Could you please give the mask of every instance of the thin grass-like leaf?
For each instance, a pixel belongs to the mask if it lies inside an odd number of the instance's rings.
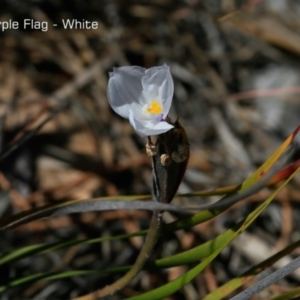
[[[56,204],[52,204],[15,215],[0,222],[0,230],[5,230],[20,225],[36,220],[47,217],[55,217],[75,213],[79,213],[93,211],[124,210],[139,210],[162,211],[171,211],[181,213],[191,213],[192,210],[213,210],[220,209],[221,211],[229,207],[239,201],[258,192],[265,184],[279,169],[283,167],[284,161],[279,166],[275,166],[273,170],[267,174],[258,182],[253,181],[254,184],[247,189],[242,193],[240,187],[237,189],[239,192],[226,196],[216,203],[190,207],[186,207],[153,201],[147,201],[131,200],[133,201],[112,200],[106,201],[100,198],[94,199],[70,201]],[[288,153],[286,159],[292,154]]]
[[[292,252],[292,251],[300,246],[300,239],[285,248],[279,252],[273,255],[264,261],[254,266],[240,276],[229,281],[224,284],[206,296],[203,300],[220,300],[227,296],[239,288],[244,284],[252,279],[253,277],[272,265],[280,259],[286,255]]]
[[[260,167],[249,177],[241,184],[235,187],[231,187],[223,188],[230,193],[225,197],[222,199],[224,200],[234,193],[242,193],[254,186],[261,178],[265,174],[271,169],[281,156],[282,156],[284,152],[292,143],[295,137],[298,133],[300,129],[300,124],[295,130],[279,147],[266,161],[261,167]],[[184,218],[178,222],[182,224],[188,224],[191,226],[196,225],[199,219],[203,222],[212,218],[224,211],[227,207],[226,206],[222,209],[217,209],[206,211],[202,211],[196,214]],[[289,176],[300,166],[292,164],[293,167],[289,166],[279,172],[284,171],[284,174],[280,175],[276,174],[272,177],[265,183],[269,182],[276,183]],[[191,193],[191,195],[200,195],[201,193]],[[289,169],[286,171],[283,170]],[[276,177],[276,179],[273,178]]]
[[[300,256],[299,256],[291,262],[289,263],[285,266],[277,270],[268,276],[261,280],[253,286],[245,290],[232,298],[230,299],[235,300],[246,300],[252,298],[250,297],[257,294],[269,286],[277,282],[300,267]]]
[[[115,237],[98,238],[83,240],[74,240],[54,243],[47,245],[43,244],[37,245],[27,246],[8,253],[0,255],[0,265],[20,259],[36,254],[49,251],[86,243],[96,243],[109,240],[123,239],[128,238],[135,236],[142,236],[147,234],[147,230],[142,231],[131,234],[115,236]],[[219,214],[223,210],[215,210],[213,211],[205,210],[190,217],[175,221],[171,223],[164,225],[162,230],[162,234],[167,234],[178,230],[191,228],[193,226],[204,222],[210,219]],[[200,244],[201,249],[207,247],[208,250],[212,248],[211,241],[209,241],[201,246]],[[212,243],[217,246],[219,237],[217,237],[217,240],[213,240]],[[189,253],[187,255],[190,259],[193,257],[193,253]],[[200,249],[197,247],[195,251],[199,253]],[[208,253],[202,257],[204,257],[210,254]],[[219,239],[222,239],[221,235]],[[192,252],[195,250],[191,249]]]
[[[76,271],[71,271],[60,273],[61,272],[45,273],[38,273],[24,277],[17,279],[9,281],[9,283],[0,286],[0,292],[2,292],[10,288],[16,287],[25,284],[33,283],[43,279],[52,280],[71,277],[76,276],[90,275],[100,273],[100,271],[90,270],[74,270]]]
[[[212,240],[200,246],[177,255],[159,260],[152,264],[148,264],[147,267],[158,268],[169,267],[182,264],[186,264],[203,258],[209,256],[213,256],[215,251],[224,244],[227,240],[231,238],[236,229],[235,228],[227,231],[223,234]],[[82,243],[90,243],[102,241],[103,239],[99,238],[88,241],[81,241],[75,240],[62,243],[55,243],[51,245],[36,245],[22,248],[15,252],[0,256],[0,263],[3,264],[33,254],[56,249]],[[290,136],[269,159],[248,179],[241,185],[238,191],[241,192],[256,184],[260,177],[258,173],[264,172],[274,165],[274,164],[283,153],[286,148],[291,144],[292,140]],[[213,217],[223,210],[215,210],[214,212],[206,210],[190,217],[168,224],[164,229],[164,233],[180,229],[187,228],[205,221]],[[58,274],[34,274],[37,276],[29,276],[13,281],[8,285],[1,287],[1,290],[10,287],[12,282],[15,284],[35,281],[45,278],[49,279],[53,276],[61,276]],[[130,266],[120,268],[101,271],[98,273],[120,271],[118,272],[126,271]],[[108,238],[108,239],[125,238],[133,236],[146,234],[146,231],[134,234]],[[148,195],[132,197],[128,196],[122,197],[118,198],[127,200],[141,198],[147,199]],[[67,273],[62,273],[62,276],[67,276]],[[70,201],[67,203],[74,202],[79,202],[77,201]]]
[[[198,275],[198,269],[203,270],[212,259],[231,241],[241,232],[245,230],[271,201],[277,194],[287,183],[294,175],[298,170],[279,188],[279,189],[244,220],[240,222],[235,226],[212,240],[207,242],[204,244],[176,255],[160,259],[155,262],[150,264],[146,264],[145,268],[168,268],[174,266],[191,263],[199,260],[205,257],[209,257],[200,265],[192,270],[194,271],[190,273],[191,281],[194,277],[195,271]],[[13,280],[7,285],[0,286],[0,291],[6,290],[8,288],[22,284],[29,283],[44,279],[48,280],[72,276],[72,273],[68,272],[61,273],[48,273],[37,274]],[[118,272],[124,272],[128,270],[130,266],[116,268],[107,270],[97,271],[96,274]],[[88,275],[90,271],[84,271],[84,274]],[[124,235],[123,237],[128,237],[128,235]],[[174,287],[172,284],[172,291]]]
[[[7,219],[0,221],[0,229],[4,230],[9,228],[42,218],[52,216],[56,216],[78,212],[84,212],[98,210],[132,209],[151,210],[157,210],[183,212],[190,209],[175,206],[162,203],[137,201],[133,203],[127,201],[130,199],[135,199],[148,198],[148,196],[123,197],[117,197],[123,200],[112,202],[117,198],[109,201],[104,201],[104,197],[91,200],[72,200],[54,204],[52,204],[13,216]],[[231,203],[227,198],[233,193],[241,193],[257,184],[274,165],[282,155],[289,145],[290,146],[299,130],[300,130],[300,126],[298,126],[296,130],[292,133],[264,164],[246,180],[226,197],[221,200],[228,201],[220,204],[204,205],[194,208],[199,210],[220,208],[224,209],[228,207],[227,203],[232,204],[243,198],[230,199]],[[269,177],[262,185],[266,184],[277,171]]]
[[[5,263],[37,253],[47,251],[45,250],[57,249],[63,247],[84,243],[85,241],[80,241],[74,240],[76,241],[69,241],[61,243],[61,245],[55,243],[48,246],[46,245],[40,245],[25,247],[7,254],[2,254],[0,257],[0,265]],[[174,232],[175,230],[189,228],[195,225],[205,221],[220,213],[220,209],[213,212],[207,210],[193,216],[189,219],[180,220],[167,225],[164,228],[164,233]],[[133,234],[132,236],[142,235],[146,234],[147,230],[143,232]],[[104,240],[100,238],[98,239],[93,239],[94,242],[98,241],[100,242]],[[120,238],[131,237],[131,235],[124,235],[119,237]],[[108,239],[110,240],[116,239],[117,237],[113,237]],[[192,256],[189,256],[193,253],[189,253],[188,255],[191,259]]]
[[[269,300],[288,300],[293,298],[291,297],[300,296],[300,287],[296,287],[298,288],[295,288],[281,294],[281,295],[274,297],[271,299]],[[296,299],[295,297],[294,299]],[[298,297],[297,299],[299,299]]]
[[[224,242],[222,246],[202,262],[182,276],[158,288],[146,293],[141,294],[141,295],[129,298],[131,300],[158,299],[162,299],[174,293],[180,289],[192,280],[205,269],[224,248],[242,232],[248,228],[260,214],[271,202],[274,198],[286,185],[294,176],[298,172],[299,168],[269,197],[257,208],[251,213],[240,223],[239,227],[236,231],[232,231],[232,236]],[[238,298],[243,300],[247,298],[245,298]],[[237,298],[233,300],[238,300]]]
[[[98,238],[88,239],[81,240],[77,239],[60,242],[53,243],[49,244],[40,244],[23,247],[19,249],[9,252],[0,256],[0,265],[13,262],[14,261],[28,257],[32,255],[39,254],[68,247],[83,244],[90,244],[99,243],[105,241],[111,241],[115,240],[128,239],[132,237],[146,235],[147,231],[146,230],[140,231],[136,233],[120,235],[116,236],[108,237],[102,237]]]

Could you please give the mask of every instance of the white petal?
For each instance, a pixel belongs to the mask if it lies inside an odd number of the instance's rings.
[[[108,91],[107,89],[109,103],[114,111],[118,114],[125,118],[129,118],[129,109],[133,108],[137,111],[141,110],[142,104],[141,106],[140,100],[143,90],[141,80],[145,72],[144,68],[136,66],[125,66],[127,67],[114,68],[113,72],[109,73],[110,77],[108,84]]]
[[[131,124],[137,133],[142,137],[154,135],[158,135],[166,132],[173,128],[174,126],[164,121],[156,122],[157,121],[142,120],[134,118],[133,112],[130,109],[129,114],[129,120]]]
[[[145,74],[142,78],[142,85],[145,92],[148,97],[162,101],[164,119],[169,111],[172,102],[174,90],[174,85],[172,77],[170,71],[169,67],[165,64],[163,66],[150,68],[151,69],[146,70]]]

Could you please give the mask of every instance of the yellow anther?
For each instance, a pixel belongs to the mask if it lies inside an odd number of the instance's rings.
[[[161,114],[162,112],[162,107],[157,101],[153,100],[153,102],[152,100],[150,106],[147,110],[147,112],[151,113],[152,114]]]

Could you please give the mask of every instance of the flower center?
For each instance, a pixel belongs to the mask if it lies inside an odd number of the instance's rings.
[[[149,113],[151,114],[158,115],[162,113],[162,108],[161,104],[154,100],[152,100],[149,105],[146,104],[143,108],[143,113],[145,114],[149,114]]]

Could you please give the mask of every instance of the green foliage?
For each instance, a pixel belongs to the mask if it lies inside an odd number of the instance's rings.
[[[191,268],[187,273],[168,283],[149,292],[129,298],[132,299],[161,299],[170,295],[179,290],[201,273],[234,239],[251,225],[276,196],[288,183],[299,170],[299,168],[290,173],[277,190],[241,221],[231,228],[214,238],[201,245],[171,256],[159,259],[153,262],[148,262],[143,269],[162,269],[180,265],[184,265],[192,263],[198,263],[195,267]],[[147,231],[141,231],[136,233],[116,236],[112,237],[80,240],[71,240],[48,244],[38,244],[17,249],[9,253],[3,253],[0,257],[0,266],[17,261],[27,257],[41,254],[51,251],[82,244],[90,244],[116,240],[125,239],[136,236],[143,236],[147,234]],[[242,275],[229,281],[204,298],[205,300],[220,299],[235,291],[248,281],[267,267],[270,266],[283,256],[288,254],[300,245],[300,241],[297,241],[271,257],[265,261],[253,267]],[[0,292],[24,284],[31,284],[41,280],[53,280],[67,277],[106,273],[123,273],[129,270],[131,266],[118,267],[105,270],[73,270],[65,272],[56,272],[33,274],[19,278],[11,279],[7,284],[0,286]],[[294,137],[291,135],[279,148],[259,169],[240,185],[234,188],[230,187],[214,191],[216,195],[224,192],[228,194],[221,200],[223,201],[235,194],[242,194],[260,181],[264,174],[268,172],[273,166],[292,142]],[[211,210],[207,209],[165,225],[162,229],[161,235],[168,234],[181,229],[188,229],[195,225],[199,224],[218,216],[222,212],[228,208],[227,204],[223,208]],[[274,300],[287,299],[300,294],[299,287],[272,299]],[[18,221],[18,216],[1,222],[4,227]],[[147,199],[149,196],[125,196],[123,200]],[[64,206],[71,203],[71,201],[54,206],[55,208]],[[23,219],[25,223],[38,218],[33,218]],[[196,192],[186,196],[192,197],[202,192]],[[24,218],[23,214],[19,218]]]

